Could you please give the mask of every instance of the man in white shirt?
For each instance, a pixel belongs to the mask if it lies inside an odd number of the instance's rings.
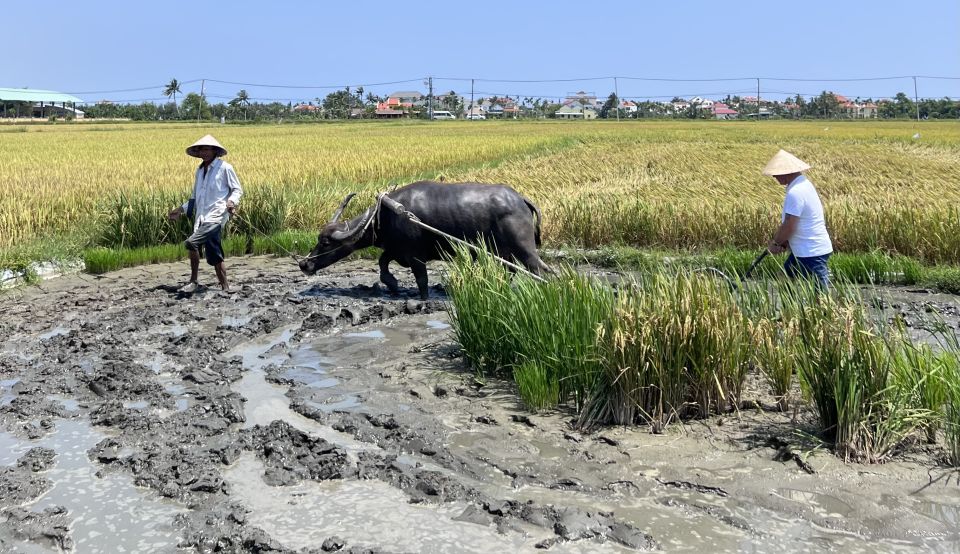
[[[784,150],[780,150],[770,161],[763,171],[763,175],[772,176],[782,185],[786,186],[786,191],[781,224],[768,246],[769,253],[777,254],[788,249],[792,252],[784,265],[785,270],[790,277],[802,276],[815,278],[820,287],[827,288],[829,284],[828,260],[833,251],[832,244],[825,223],[823,206],[813,184],[802,172],[811,168],[809,165]]]
[[[185,150],[188,155],[199,158],[203,161],[196,172],[193,193],[187,202],[169,212],[168,217],[174,220],[185,214],[194,218],[194,232],[184,243],[189,253],[191,272],[190,281],[179,291],[193,294],[198,288],[198,273],[201,250],[205,255],[207,262],[214,267],[221,288],[226,292],[231,292],[223,262],[224,256],[221,241],[222,232],[230,217],[235,211],[243,191],[232,165],[220,159],[228,152],[213,136],[207,134]]]

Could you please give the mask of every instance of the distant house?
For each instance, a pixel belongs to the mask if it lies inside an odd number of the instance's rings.
[[[638,108],[636,102],[631,101],[627,100],[620,103],[619,108],[628,114],[632,114],[637,112]]]
[[[734,119],[738,118],[739,114],[736,110],[729,108],[726,104],[719,102],[715,102],[712,106],[712,111],[716,119]]]
[[[878,114],[877,110],[878,108],[877,104],[870,102],[863,103],[858,101],[850,101],[846,96],[834,94],[834,96],[838,101],[840,113],[847,117],[855,119],[861,119],[876,118]]]
[[[867,103],[860,104],[858,112],[861,118],[870,118],[870,119],[878,117],[878,104],[871,102],[865,102]]]
[[[46,90],[22,88],[0,88],[0,105],[6,117],[7,113],[7,101],[15,104],[15,110],[19,118],[19,108],[25,104],[30,106],[24,115],[31,117],[68,117],[83,118],[84,112],[76,108],[76,104],[84,102],[81,99],[69,94]]]
[[[686,110],[690,107],[690,103],[688,101],[680,99],[680,100],[669,103],[674,113],[682,112]]]
[[[298,104],[291,109],[292,112],[297,113],[305,114],[310,113],[316,113],[320,111],[320,107],[310,104]]]
[[[401,118],[405,115],[405,111],[390,108],[386,107],[378,107],[375,112],[375,117],[385,119]]]
[[[400,91],[390,94],[387,98],[387,103],[389,107],[394,108],[400,107],[409,108],[422,105],[424,101],[425,96],[421,93],[417,91]]]
[[[597,96],[594,94],[581,91],[566,97],[561,104],[564,106],[588,106],[595,109],[599,106]]]
[[[488,117],[494,118],[505,117],[516,117],[520,111],[519,107],[513,99],[508,97],[493,97],[481,100],[479,107],[482,113]]]
[[[690,105],[698,106],[702,109],[712,109],[715,103],[713,100],[701,98],[702,97],[695,97],[690,100]]]
[[[557,119],[597,119],[597,112],[595,108],[590,106],[582,106],[574,104],[575,105],[562,105],[560,109],[554,114]]]

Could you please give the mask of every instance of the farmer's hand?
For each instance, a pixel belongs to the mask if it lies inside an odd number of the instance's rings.
[[[767,250],[772,254],[778,254],[783,252],[787,249],[783,245],[779,244],[772,240],[768,244]]]
[[[228,213],[233,214],[236,212],[236,204],[232,201],[228,200],[226,204]]]
[[[183,210],[182,206],[176,208],[172,210],[168,213],[168,219],[172,220],[176,220],[177,219],[182,215],[183,215]]]

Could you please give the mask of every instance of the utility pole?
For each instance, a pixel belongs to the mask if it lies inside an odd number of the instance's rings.
[[[761,111],[761,99],[760,84],[760,80],[761,79],[757,78],[757,106],[758,108],[757,119],[759,122],[761,115],[760,116]]]
[[[467,116],[473,119],[474,107],[474,79],[471,79],[471,95],[470,112]]]
[[[201,87],[199,103],[198,116],[197,121],[199,125],[200,122],[203,102],[204,92],[205,79],[202,79],[201,83]]]
[[[432,120],[433,118],[433,79],[431,75],[428,79],[428,118]]]
[[[619,107],[621,103],[618,91],[618,82],[617,77],[614,77],[615,93],[616,99],[616,103],[615,108],[617,116],[617,121],[620,122],[620,109]]]
[[[920,115],[918,97],[917,78],[918,77],[914,76],[912,77],[915,91],[915,102],[917,118],[918,123],[920,120]]]

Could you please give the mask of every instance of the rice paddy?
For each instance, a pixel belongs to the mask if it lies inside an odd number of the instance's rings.
[[[723,281],[687,270],[710,265],[741,274],[778,224],[783,188],[759,173],[766,160],[781,147],[814,165],[809,174],[820,192],[837,254],[831,262],[834,275],[852,282],[935,283],[944,290],[960,292],[960,221],[956,175],[960,174],[960,126],[953,122],[743,122],[410,122],[210,127],[179,124],[49,125],[0,129],[0,267],[23,268],[26,261],[57,257],[82,257],[91,273],[182,257],[187,223],[166,221],[165,212],[188,197],[196,161],[182,153],[186,145],[210,131],[226,146],[246,192],[225,247],[228,254],[302,252],[347,192],[361,193],[350,209],[355,214],[391,184],[427,178],[509,184],[541,206],[546,245],[573,248],[593,262],[622,263],[644,270],[638,280],[615,289],[568,269],[546,284],[512,278],[490,261],[453,263],[448,284],[457,339],[478,372],[508,372],[531,410],[573,405],[583,424],[642,423],[659,432],[680,421],[739,410],[746,376],[756,370],[781,411],[804,407],[816,416],[820,433],[845,460],[884,461],[910,437],[944,438],[950,460],[960,465],[960,350],[955,339],[936,350],[914,344],[895,323],[869,315],[859,299],[775,283],[734,292]],[[776,275],[777,261],[771,259],[758,269],[759,275]]]
[[[674,250],[751,249],[764,243],[778,219],[783,189],[758,171],[777,148],[789,149],[815,166],[810,175],[824,199],[829,225],[837,251],[898,254],[928,263],[955,263],[960,257],[960,206],[955,177],[960,171],[960,127],[952,122],[923,122],[919,141],[912,138],[918,124],[909,122],[782,122],[488,122],[481,122],[226,126],[215,128],[178,124],[50,125],[0,129],[0,252],[9,256],[52,237],[80,248],[95,246],[149,246],[181,239],[159,216],[189,194],[195,162],[182,150],[204,132],[213,132],[230,151],[227,159],[236,167],[248,196],[241,209],[258,218],[253,199],[266,197],[273,228],[315,230],[347,192],[358,191],[366,202],[390,183],[443,176],[449,181],[507,182],[539,204],[544,213],[544,238],[548,244],[592,247],[615,244]],[[140,204],[143,218],[130,220],[130,207]]]

